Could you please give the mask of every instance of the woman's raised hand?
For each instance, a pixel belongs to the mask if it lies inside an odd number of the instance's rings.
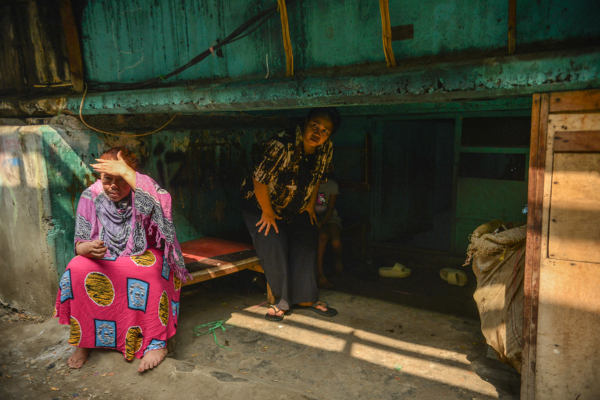
[[[278,234],[278,228],[276,223],[276,219],[282,219],[274,213],[268,213],[263,211],[261,217],[261,218],[255,226],[260,226],[258,233],[262,232],[262,230],[266,228],[265,232],[265,236],[267,236],[272,226]]]
[[[119,176],[124,178],[133,171],[127,164],[121,155],[120,150],[117,155],[118,160],[98,159],[95,160],[100,164],[91,164],[91,166],[95,171],[99,173],[103,173],[114,176]]]
[[[87,242],[78,242],[76,245],[76,252],[77,254],[85,257],[92,258],[100,259],[104,257],[108,249],[104,244],[105,243],[101,240],[98,239],[93,241]]]

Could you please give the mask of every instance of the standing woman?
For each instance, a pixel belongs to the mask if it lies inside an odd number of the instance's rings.
[[[330,317],[336,315],[337,311],[318,299],[316,272],[318,241],[318,231],[315,204],[319,183],[332,158],[332,144],[330,139],[340,127],[340,117],[336,108],[313,108],[309,112],[303,124],[276,134],[265,143],[262,159],[242,185],[242,199],[243,215],[268,282],[277,303],[270,307],[265,319],[279,322],[292,305]]]

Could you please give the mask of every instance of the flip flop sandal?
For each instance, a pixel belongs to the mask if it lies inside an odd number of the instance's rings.
[[[294,306],[295,308],[300,309],[308,310],[316,312],[318,314],[323,315],[328,317],[332,317],[336,315],[338,313],[336,309],[330,308],[328,303],[319,301],[317,302],[316,302],[310,306],[304,306],[298,305]],[[319,305],[327,307],[327,311],[323,311],[317,308]]]
[[[276,322],[281,321],[284,319],[283,315],[286,314],[284,313],[287,311],[278,309],[276,306],[272,305],[270,305],[269,308],[274,310],[275,314],[273,315],[272,315],[268,313],[265,316],[265,318],[269,321],[271,321]],[[281,316],[277,316],[278,313],[280,312],[282,311],[284,312]]]
[[[379,275],[383,277],[399,278],[403,278],[407,277],[411,275],[411,269],[410,269],[399,263],[397,263],[392,267],[385,267],[379,268]]]
[[[440,271],[440,277],[447,282],[452,285],[459,286],[465,286],[468,282],[468,278],[465,272],[461,270],[457,269],[449,268],[445,268]]]

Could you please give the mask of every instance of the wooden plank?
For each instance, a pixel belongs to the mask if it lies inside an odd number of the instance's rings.
[[[521,387],[521,399],[534,399],[535,395],[536,351],[538,311],[539,277],[541,253],[541,236],[544,174],[545,168],[546,144],[547,126],[550,96],[546,94],[535,94],[533,98],[531,144],[529,174],[527,236],[525,270],[524,275],[524,289],[523,356]]]
[[[509,4],[508,9],[509,10],[508,17],[508,54],[514,54],[516,45],[516,0],[509,0]]]
[[[221,257],[226,257],[223,261],[231,262],[250,257],[255,256],[252,245],[248,244],[235,242],[223,239],[210,237],[204,237],[197,239],[188,241],[181,243],[181,249],[186,265],[208,258]]]
[[[71,82],[75,91],[78,93],[83,93],[84,89],[84,80],[83,61],[81,51],[80,43],[71,3],[71,0],[59,0],[59,5],[66,42],[68,50],[71,78]]]
[[[548,117],[548,124],[546,142],[546,158],[545,171],[551,171],[544,175],[544,179],[543,188],[544,186],[543,198],[544,198],[542,219],[543,223],[542,227],[541,250],[542,259],[548,257],[548,235],[550,227],[550,202],[552,190],[552,175],[554,158],[553,154],[554,148],[554,140],[556,135],[562,133],[570,131],[589,131],[596,130],[600,124],[600,113],[585,114],[577,113],[562,113],[560,114],[550,114]]]
[[[548,258],[600,263],[600,247],[598,243],[600,239],[600,153],[555,153],[554,160],[552,183],[551,206],[548,245]]]
[[[571,131],[567,132],[559,132],[555,133],[554,150],[555,153],[560,152],[600,152],[600,131]]]
[[[234,273],[246,269],[245,265],[238,266],[231,264],[226,264],[222,265],[214,266],[208,268],[202,269],[191,273],[193,279],[188,279],[183,285],[185,286],[197,283],[216,278]]]
[[[552,318],[556,327],[568,330],[568,326],[564,325],[564,322],[556,321],[556,315],[550,311],[553,305],[543,298],[541,291],[541,285],[540,268],[543,272],[544,281],[546,283],[546,278],[564,280],[568,284],[571,280],[571,273],[563,273],[560,278],[556,276],[551,277],[544,275],[549,272],[545,268],[552,259],[548,259],[548,244],[550,225],[551,204],[554,161],[553,151],[554,147],[554,139],[557,132],[595,130],[600,124],[600,114],[583,114],[564,113],[560,114],[549,114],[547,118],[546,152],[545,171],[549,172],[543,174],[543,192],[541,237],[539,254],[540,260],[538,265],[537,294],[532,295],[533,308],[537,309],[534,323],[536,324],[535,333],[535,347],[529,356],[535,367],[533,389],[533,394],[528,398],[545,398],[539,393],[546,393],[546,398],[553,398],[552,396],[548,396],[545,386],[549,380],[561,381],[563,386],[569,386],[569,380],[548,370],[555,367],[541,364],[549,362],[548,358],[537,359],[540,343],[537,337],[538,332],[542,332],[537,321],[548,322],[548,318]],[[572,337],[583,337],[579,332],[571,332]],[[569,368],[577,368],[574,364]],[[533,327],[529,331],[534,332]]]
[[[568,92],[559,92],[551,93],[550,104],[550,112],[553,113],[567,112],[588,111],[600,111],[600,89],[597,90],[576,91]]]
[[[570,261],[547,259],[543,261],[539,297],[540,301],[538,338],[537,343],[537,370],[536,399],[598,399],[600,391],[600,379],[598,379],[598,364],[600,360],[600,293],[600,265]]]
[[[186,267],[190,273],[213,267],[232,265],[239,267],[244,266],[245,268],[261,263],[253,250],[251,251],[235,253],[230,255],[226,255],[215,257],[202,259],[201,261],[186,262]]]

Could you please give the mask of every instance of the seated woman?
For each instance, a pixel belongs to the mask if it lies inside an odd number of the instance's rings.
[[[319,231],[318,264],[318,278],[317,282],[319,288],[327,289],[331,289],[333,286],[326,277],[323,270],[324,258],[327,245],[331,240],[331,245],[334,252],[334,269],[337,274],[341,273],[343,269],[341,233],[342,226],[341,220],[335,208],[336,203],[339,193],[338,184],[329,177],[333,172],[333,163],[330,167],[320,183],[315,208],[317,215]]]
[[[86,361],[91,348],[113,349],[122,352],[126,360],[132,361],[134,357],[141,359],[138,371],[142,372],[157,366],[167,355],[166,341],[175,334],[179,312],[180,287],[188,275],[172,221],[170,195],[149,177],[138,172],[138,162],[134,154],[124,147],[108,149],[92,166],[101,178],[82,193],[77,210],[74,241],[76,257],[72,259],[61,279],[55,314],[61,324],[67,324],[71,326],[69,344],[77,347],[67,362],[71,368],[81,368]]]
[[[316,275],[318,239],[318,232],[315,205],[320,179],[330,164],[332,155],[332,144],[330,138],[339,128],[340,116],[335,108],[315,108],[310,110],[303,125],[276,134],[264,144],[264,152],[261,160],[250,176],[246,177],[242,187],[242,199],[243,215],[269,285],[277,303],[270,306],[266,319],[272,321],[282,321],[285,312],[292,305],[330,317],[338,312],[323,302],[319,302]]]

